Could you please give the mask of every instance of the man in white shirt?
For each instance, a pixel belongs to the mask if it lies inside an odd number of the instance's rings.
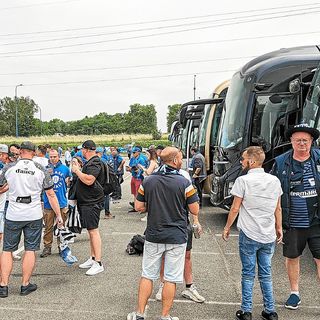
[[[258,265],[258,276],[263,296],[264,306],[262,313],[262,318],[266,320],[277,320],[278,316],[275,310],[275,305],[273,297],[271,262],[275,247],[275,240],[279,244],[282,240],[282,222],[280,200],[282,193],[281,185],[279,179],[272,175],[264,172],[262,165],[265,159],[265,154],[261,147],[254,146],[246,149],[242,155],[241,162],[243,170],[249,170],[247,175],[244,175],[237,178],[231,192],[234,198],[222,236],[224,240],[229,239],[230,229],[237,216],[239,215],[237,226],[240,231],[239,240],[239,249],[242,266],[242,299],[241,310],[236,312],[236,319],[241,320],[252,320],[252,300],[256,262]]]
[[[70,149],[68,146],[67,148],[64,155],[65,159],[65,163],[67,167],[69,167],[71,162],[72,158],[71,154]]]
[[[9,187],[9,205],[6,214],[4,226],[3,251],[1,258],[1,269],[0,298],[4,298],[8,296],[8,284],[13,262],[12,253],[17,249],[20,242],[22,231],[24,235],[24,245],[25,251],[22,266],[22,282],[20,295],[27,295],[37,289],[37,284],[30,284],[30,278],[34,269],[36,256],[35,251],[39,250],[40,246],[42,229],[42,216],[41,193],[44,188],[51,205],[56,214],[57,223],[59,227],[63,223],[60,211],[59,204],[53,188],[53,183],[49,173],[40,164],[31,161],[35,154],[35,146],[31,142],[27,141],[21,144],[21,149],[20,158],[17,162],[13,162],[4,167],[0,176],[0,187],[7,183]]]
[[[47,167],[49,163],[49,159],[46,156],[46,150],[47,150],[45,146],[43,145],[39,145],[37,148],[36,153],[36,155],[33,159],[33,161],[38,163],[42,165],[43,167]]]

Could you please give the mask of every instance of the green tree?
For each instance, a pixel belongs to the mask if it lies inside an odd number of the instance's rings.
[[[155,106],[153,104],[147,105],[134,104],[130,106],[130,110],[125,116],[126,128],[125,132],[130,133],[135,133],[150,134],[156,130],[157,130],[157,122]]]
[[[6,97],[0,100],[0,119],[7,125],[1,126],[0,134],[13,135],[14,137],[16,128],[16,107],[18,111],[18,127],[20,136],[28,136],[35,133],[36,125],[35,127],[34,115],[38,110],[38,106],[33,100],[28,97],[20,97],[13,100],[9,97]]]
[[[173,104],[175,105],[170,105],[168,106],[167,121],[167,130],[168,134],[170,132],[172,123],[176,120],[177,120],[177,116],[181,108],[181,104]]]

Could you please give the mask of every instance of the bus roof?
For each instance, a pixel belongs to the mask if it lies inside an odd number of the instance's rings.
[[[258,78],[263,75],[266,70],[268,70],[274,66],[281,66],[301,64],[301,63],[305,62],[307,63],[312,61],[319,62],[320,58],[320,45],[314,45],[312,46],[304,46],[280,49],[260,56],[250,61],[241,68],[240,71],[243,75],[251,73],[257,73]]]

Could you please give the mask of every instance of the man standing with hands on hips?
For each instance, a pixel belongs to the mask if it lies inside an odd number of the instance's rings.
[[[241,162],[243,170],[249,170],[247,174],[237,178],[231,192],[234,198],[222,236],[224,240],[228,240],[230,233],[230,229],[239,213],[237,226],[240,231],[239,238],[239,250],[242,267],[242,279],[241,283],[242,291],[242,300],[241,309],[236,312],[236,319],[241,320],[252,320],[252,310],[253,290],[256,264],[258,264],[258,276],[263,297],[264,309],[261,314],[263,319],[268,320],[277,320],[278,316],[275,310],[275,304],[273,296],[271,261],[275,248],[275,240],[279,244],[282,240],[282,231],[280,197],[282,193],[279,179],[263,171],[262,165],[265,159],[263,148],[256,146],[246,148],[242,155]]]

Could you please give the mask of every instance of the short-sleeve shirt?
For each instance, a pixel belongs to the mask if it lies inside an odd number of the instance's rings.
[[[4,193],[0,193],[0,213],[4,211],[5,204],[6,200],[6,192]],[[1,176],[2,169],[4,167],[0,168],[0,174]],[[1,217],[1,213],[0,215]]]
[[[76,191],[76,197],[79,205],[83,205],[87,204],[87,205],[100,203],[100,202],[104,201],[104,191],[102,186],[104,181],[104,174],[101,160],[98,156],[94,156],[86,162],[82,169],[83,173],[94,176],[96,180],[93,184],[89,186],[85,184],[79,179],[77,180]]]
[[[307,228],[310,226],[309,217],[309,212],[317,210],[317,198],[318,196],[316,188],[314,176],[310,159],[303,162],[300,162],[294,159],[293,158],[292,165],[292,171],[290,181],[290,227],[299,228]]]
[[[261,243],[270,243],[276,241],[275,220],[275,211],[279,198],[282,194],[281,184],[278,178],[268,173],[265,173],[263,168],[256,168],[248,171],[248,174],[237,178],[232,188],[231,193],[233,195],[243,199],[240,209],[237,227],[245,233],[248,238]]]
[[[140,154],[137,158],[133,157],[133,155],[130,159],[129,164],[130,167],[137,168],[139,164],[146,168],[148,167],[148,163],[146,158]],[[134,178],[143,180],[144,178],[143,173],[145,172],[141,169],[137,170],[133,170],[131,171],[133,179]]]
[[[0,186],[5,184],[7,182],[9,186],[8,195],[9,204],[6,215],[6,219],[13,221],[31,221],[41,219],[43,215],[41,203],[41,194],[43,190],[48,190],[53,188],[53,182],[50,175],[44,167],[28,159],[19,159],[17,162],[11,163],[5,166],[0,176]],[[29,199],[30,203],[24,203],[24,199]]]
[[[123,172],[118,172],[118,169],[123,160],[123,159],[120,155],[112,156],[111,154],[110,158],[113,163],[113,167],[116,174],[119,175],[123,174]]]
[[[155,243],[178,244],[182,244],[187,242],[188,209],[186,205],[199,201],[197,193],[191,183],[174,169],[167,166],[161,166],[158,171],[145,178],[138,191],[137,200],[146,203],[148,215],[147,226],[145,234],[147,241]]]
[[[63,165],[60,160],[55,166],[51,164],[49,164],[48,169],[49,173],[51,173],[51,177],[54,183],[54,191],[57,197],[59,204],[60,208],[64,208],[67,207],[68,203],[66,194],[67,192],[67,188],[66,179],[72,176],[71,175],[69,168],[65,165]],[[44,194],[44,208],[47,209],[52,209],[47,196],[48,195]]]

